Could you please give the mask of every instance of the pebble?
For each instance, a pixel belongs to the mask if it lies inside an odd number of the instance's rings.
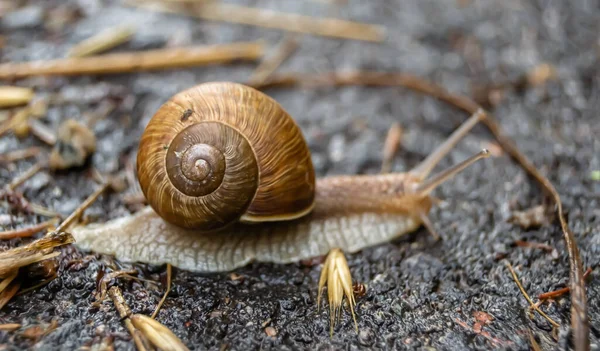
[[[361,345],[366,346],[371,346],[373,342],[374,338],[374,334],[372,330],[369,328],[364,328],[359,330],[358,340]]]
[[[44,18],[44,9],[39,6],[28,6],[11,12],[5,15],[1,20],[1,27],[4,29],[12,29],[10,30],[21,29],[34,28],[42,25]]]

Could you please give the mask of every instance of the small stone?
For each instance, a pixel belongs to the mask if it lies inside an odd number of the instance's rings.
[[[358,339],[360,344],[364,346],[371,346],[373,342],[374,338],[374,334],[372,330],[369,328],[363,328],[365,329],[360,329],[359,332]]]
[[[5,15],[1,20],[1,24],[2,28],[14,30],[19,29],[34,28],[39,26],[43,23],[44,17],[44,11],[42,7],[38,6],[28,6],[11,12]]]
[[[277,330],[273,327],[266,327],[265,330],[265,332],[268,336],[273,337],[277,335]]]

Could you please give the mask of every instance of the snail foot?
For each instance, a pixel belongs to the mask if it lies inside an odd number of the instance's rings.
[[[358,332],[358,326],[354,310],[356,303],[354,296],[352,279],[349,267],[342,250],[337,248],[330,250],[324,263],[323,269],[320,276],[318,288],[317,307],[319,311],[323,287],[327,284],[327,291],[330,313],[330,336],[332,336],[334,327],[341,317],[341,309],[344,296],[349,307],[354,321],[356,331]]]

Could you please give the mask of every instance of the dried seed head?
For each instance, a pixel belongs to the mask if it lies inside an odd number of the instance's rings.
[[[356,330],[359,331],[354,312],[354,307],[356,304],[354,297],[352,285],[352,279],[348,265],[343,253],[340,249],[332,249],[329,253],[323,267],[319,282],[317,303],[319,309],[322,289],[327,282],[328,299],[330,308],[330,335],[332,335],[334,326],[341,315],[341,308],[344,296],[346,297],[348,304],[350,308],[355,325]]]
[[[179,351],[183,350],[187,351],[189,350],[176,335],[165,326],[153,319],[144,315],[136,314],[131,316],[131,320],[136,329],[138,329],[153,345],[162,350],[169,351]]]

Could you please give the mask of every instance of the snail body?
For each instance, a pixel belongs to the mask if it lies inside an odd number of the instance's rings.
[[[299,128],[285,111],[272,99],[254,89],[236,83],[206,83],[177,94],[160,108],[149,123],[141,139],[137,165],[140,184],[150,205],[138,213],[101,224],[91,224],[74,228],[72,232],[79,248],[112,255],[123,261],[156,264],[169,263],[180,268],[198,272],[214,272],[229,271],[253,261],[288,263],[323,255],[335,248],[353,252],[388,241],[415,230],[422,225],[435,232],[427,217],[432,205],[430,191],[477,160],[489,156],[486,150],[433,177],[427,177],[435,165],[484,116],[483,112],[476,113],[420,164],[408,172],[373,175],[334,176],[315,179],[310,153]]]

